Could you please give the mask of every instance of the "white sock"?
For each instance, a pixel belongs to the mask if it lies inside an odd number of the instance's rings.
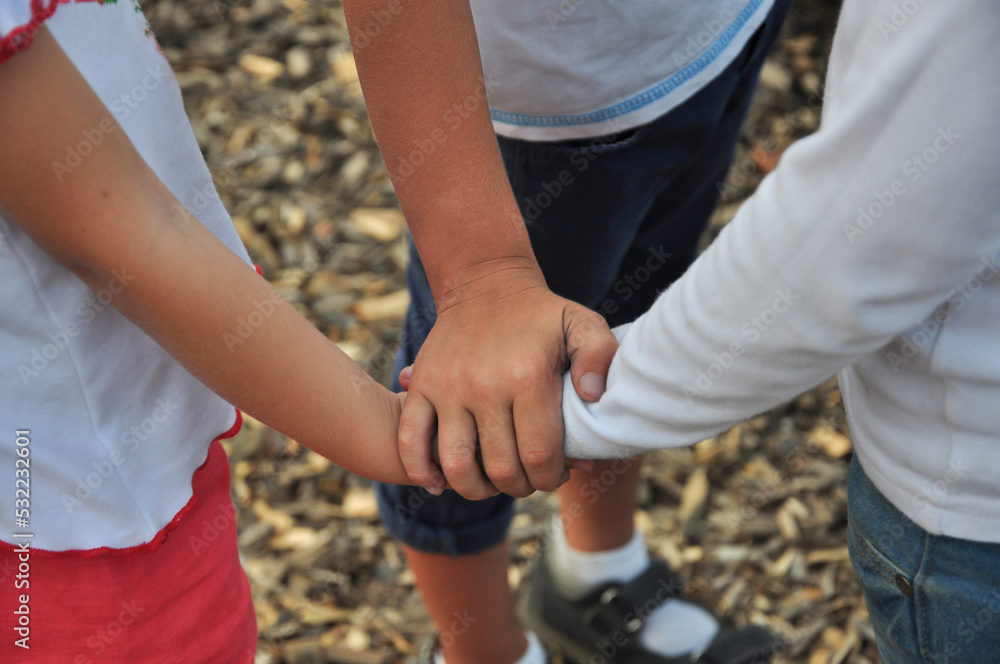
[[[598,552],[586,552],[575,550],[567,543],[560,519],[556,517],[553,524],[553,543],[546,559],[558,589],[571,599],[578,599],[600,586],[611,582],[626,583],[635,578],[647,568],[650,562],[641,531],[637,529],[631,541],[620,548]],[[675,657],[694,652],[701,652],[708,646],[718,631],[719,625],[713,616],[701,607],[679,599],[669,599],[650,614],[640,636],[645,647],[666,657]]]
[[[528,641],[528,646],[525,652],[515,664],[546,664],[545,653],[540,642],[537,637],[533,632],[527,632],[525,635]],[[434,664],[446,664],[445,659],[439,648],[434,655]]]

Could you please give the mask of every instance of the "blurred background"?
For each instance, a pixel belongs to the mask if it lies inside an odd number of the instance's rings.
[[[368,122],[340,2],[296,0],[142,0],[143,9],[180,82],[189,116],[220,193],[252,258],[287,300],[376,378],[385,381],[391,369],[407,301],[403,275],[406,260],[405,225]],[[688,578],[687,592],[735,623],[759,622],[779,633],[789,646],[774,662],[818,664],[878,662],[861,594],[850,567],[846,546],[846,470],[852,452],[836,382],[832,380],[792,402],[691,448],[654,453],[645,465],[638,522],[650,547]],[[251,583],[259,621],[258,664],[386,664],[406,662],[432,628],[398,547],[379,526],[371,485],[248,417],[241,435],[225,443],[231,459],[243,562]],[[820,122],[823,77],[838,9],[837,0],[797,0],[781,38],[766,67],[705,244],[717,234],[792,142],[816,130]],[[547,494],[521,501],[510,536],[510,581],[518,586],[541,546],[555,503]]]

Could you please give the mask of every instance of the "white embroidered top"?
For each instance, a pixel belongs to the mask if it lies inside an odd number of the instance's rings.
[[[0,465],[14,473],[16,431],[29,431],[31,452],[30,525],[33,547],[55,551],[133,546],[151,541],[192,497],[192,472],[205,461],[210,442],[234,424],[236,410],[201,384],[144,333],[109,306],[116,294],[128,288],[132,275],[123,269],[97,294],[40,249],[11,220],[0,214],[0,403]],[[109,120],[83,133],[52,168],[52,195],[99,144],[115,119],[144,159],[178,200],[239,256],[250,262],[230,219],[218,197],[183,108],[178,84],[136,4],[126,0],[115,3],[0,0],[0,63],[28,46],[34,27],[43,22],[107,108]],[[9,543],[16,528],[13,491],[4,491],[0,500],[0,538]]]

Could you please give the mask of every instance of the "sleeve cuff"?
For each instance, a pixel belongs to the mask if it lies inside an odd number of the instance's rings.
[[[590,459],[631,458],[649,450],[644,448],[620,444],[609,439],[602,435],[593,411],[594,404],[583,401],[577,394],[570,373],[564,374],[563,399],[563,414],[565,433],[565,456],[569,458]],[[632,323],[615,327],[613,331],[618,341],[622,341]]]

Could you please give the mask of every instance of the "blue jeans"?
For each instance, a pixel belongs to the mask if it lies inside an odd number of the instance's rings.
[[[497,137],[510,182],[521,209],[536,256],[551,291],[601,312],[612,326],[632,321],[650,307],[658,295],[685,271],[696,255],[698,240],[716,204],[720,185],[724,182],[741,126],[752,98],[760,69],[778,34],[791,0],[777,0],[767,19],[730,66],[687,101],[650,124],[617,134],[592,139],[539,143]],[[467,555],[490,548],[503,540],[513,514],[513,497],[502,495],[474,503],[449,490],[437,498],[420,488],[380,484],[377,492],[382,523],[391,534],[409,546],[425,552]],[[412,298],[402,334],[401,349],[392,375],[413,362],[435,319],[432,295],[420,259],[411,242],[407,282]]]
[[[932,535],[909,519],[878,491],[855,458],[851,466],[848,483],[849,520],[848,545],[852,562],[863,590],[883,664],[992,664],[1000,661],[1000,545]]]

